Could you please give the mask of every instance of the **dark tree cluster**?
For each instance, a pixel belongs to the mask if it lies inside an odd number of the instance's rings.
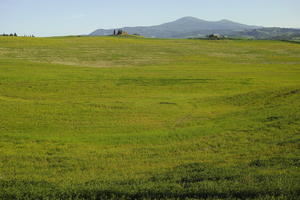
[[[16,37],[19,36],[15,33],[8,34],[4,33],[2,34],[0,34],[0,36],[5,36]],[[33,35],[25,35],[22,37],[36,37]]]
[[[120,30],[114,30],[113,36],[114,35],[122,35],[123,31],[124,30],[118,29]]]
[[[113,36],[114,34],[114,36],[118,35],[129,34],[121,29],[117,30],[114,30]]]
[[[17,37],[18,35],[16,33],[12,34],[14,33],[8,34],[2,33],[4,34],[0,35],[1,36],[12,36]]]

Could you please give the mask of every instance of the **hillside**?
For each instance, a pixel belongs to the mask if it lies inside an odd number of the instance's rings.
[[[300,199],[300,158],[300,44],[279,41],[227,40],[217,41],[186,39],[155,39],[115,37],[60,37],[46,38],[0,37],[0,199],[174,199],[201,199],[218,200],[222,199],[293,200]]]
[[[282,28],[260,28],[262,29],[257,29],[247,30],[234,32],[228,35],[231,37],[246,38],[253,39],[263,39],[282,40],[299,40],[300,38],[300,29]]]
[[[153,26],[126,27],[120,28],[114,28],[116,29],[120,29],[124,30],[130,34],[138,34],[142,35],[146,37],[169,38],[186,38],[192,36],[204,36],[208,34],[214,33],[227,34],[233,31],[239,31],[248,29],[252,29],[259,28],[258,26],[250,26],[234,22],[227,20],[216,21],[216,22],[207,21],[192,17],[185,17],[175,21],[159,25]],[[90,34],[90,36],[109,35],[113,33],[114,29],[107,29],[109,30],[102,29],[98,29]]]

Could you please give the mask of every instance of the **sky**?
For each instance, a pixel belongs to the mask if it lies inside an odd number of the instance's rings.
[[[127,26],[141,26],[156,25],[172,21],[185,16],[191,16],[210,21],[217,21],[222,19],[226,19],[250,25],[256,25],[270,27],[289,27],[300,28],[300,0],[197,0],[0,0],[0,33],[16,33],[20,35],[51,36],[88,34],[93,31],[99,28],[115,28]]]

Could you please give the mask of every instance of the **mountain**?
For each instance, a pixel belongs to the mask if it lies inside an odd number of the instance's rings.
[[[153,26],[124,27],[123,28],[107,29],[99,29],[88,35],[92,36],[96,36],[111,35],[115,29],[121,29],[131,34],[139,34],[146,37],[173,38],[178,38],[199,37],[203,37],[209,34],[215,33],[222,34],[229,34],[233,32],[256,29],[261,27],[242,24],[227,20],[215,21],[207,21],[192,17],[185,17],[175,21],[159,25]]]

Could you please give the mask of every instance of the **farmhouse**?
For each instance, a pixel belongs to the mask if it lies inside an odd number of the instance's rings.
[[[212,35],[208,35],[207,38],[212,40],[216,40],[225,39],[225,36],[218,34],[210,34]]]

